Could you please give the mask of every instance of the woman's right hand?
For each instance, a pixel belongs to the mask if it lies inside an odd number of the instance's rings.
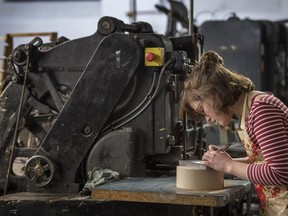
[[[225,172],[229,172],[229,166],[231,163],[232,159],[228,153],[224,151],[218,151],[219,148],[217,146],[213,145],[209,145],[207,153],[206,151],[201,159],[204,161],[204,164],[218,171]]]

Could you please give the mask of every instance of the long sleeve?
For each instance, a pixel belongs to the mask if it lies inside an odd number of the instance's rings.
[[[288,185],[288,109],[281,101],[272,95],[263,97],[261,100],[255,102],[252,106],[246,121],[246,129],[251,140],[256,148],[260,148],[266,163],[260,164],[250,164],[247,169],[247,177],[250,182],[265,185],[277,185],[279,186]]]

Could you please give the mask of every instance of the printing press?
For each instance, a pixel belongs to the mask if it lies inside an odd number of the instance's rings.
[[[15,47],[9,58],[9,75],[1,92],[0,143],[0,174],[1,190],[8,192],[28,191],[33,192],[78,192],[87,178],[87,173],[95,167],[107,168],[119,172],[122,177],[172,175],[179,160],[185,157],[199,157],[203,144],[200,137],[204,134],[190,136],[198,129],[194,126],[188,135],[183,136],[187,122],[180,121],[178,104],[184,79],[189,74],[193,63],[202,52],[203,36],[199,34],[175,38],[170,38],[154,33],[150,24],[143,22],[127,24],[113,17],[103,17],[99,20],[97,32],[90,36],[73,40],[62,37],[54,43],[43,43],[40,37],[33,38],[32,42]],[[187,142],[188,138],[194,142]]]
[[[202,122],[193,122],[185,118],[185,113],[179,113],[179,102],[185,78],[190,74],[193,66],[203,52],[204,36],[198,33],[177,37],[155,34],[150,24],[145,22],[138,22],[127,24],[117,18],[105,16],[99,20],[97,30],[93,35],[72,40],[60,36],[55,42],[44,43],[41,38],[36,37],[30,42],[16,47],[8,58],[9,70],[0,90],[0,190],[4,196],[0,197],[0,213],[4,215],[14,214],[19,215],[38,215],[44,211],[46,215],[92,215],[97,211],[98,215],[159,215],[179,215],[179,207],[184,216],[193,210],[196,215],[223,215],[223,212],[242,211],[243,197],[249,194],[251,184],[245,181],[226,180],[224,189],[212,193],[205,191],[185,191],[175,187],[176,168],[180,160],[200,159],[206,148],[205,129]],[[95,168],[106,169],[121,174],[119,183],[104,184],[93,191],[91,196],[81,198],[79,194]]]

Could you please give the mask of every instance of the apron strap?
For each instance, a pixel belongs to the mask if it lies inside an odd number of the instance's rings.
[[[245,129],[245,115],[247,107],[247,105],[246,107],[248,97],[248,93],[245,94],[245,95],[242,111],[241,118],[239,127],[241,130]]]

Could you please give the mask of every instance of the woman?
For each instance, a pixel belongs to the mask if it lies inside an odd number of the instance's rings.
[[[199,63],[195,65],[191,74],[185,82],[181,105],[190,119],[197,121],[205,118],[207,122],[218,124],[222,128],[226,128],[232,119],[240,119],[239,128],[237,131],[247,153],[248,157],[242,160],[238,159],[233,160],[226,152],[218,151],[216,145],[209,145],[207,152],[204,153],[202,159],[206,165],[216,170],[230,174],[249,181],[254,184],[260,201],[260,211],[261,215],[283,215],[288,216],[288,107],[271,93],[254,90],[254,83],[248,78],[224,67],[223,59],[216,53],[212,51],[204,53]]]

